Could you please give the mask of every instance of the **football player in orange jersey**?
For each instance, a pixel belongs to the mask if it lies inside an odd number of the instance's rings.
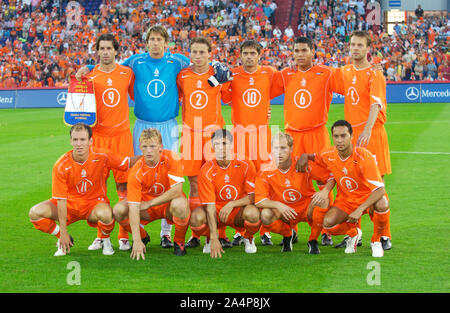
[[[334,146],[315,154],[303,154],[298,161],[299,170],[304,172],[309,160],[314,161],[321,166],[326,167],[334,176],[334,184],[329,184],[313,198],[313,203],[324,201],[328,198],[328,193],[336,183],[337,191],[336,199],[324,217],[323,227],[333,235],[347,234],[349,237],[346,243],[345,253],[355,253],[358,242],[363,234],[357,224],[363,213],[368,212],[374,225],[374,231],[371,241],[372,257],[382,257],[384,254],[380,239],[384,229],[388,226],[389,205],[383,182],[373,154],[366,149],[352,144],[353,132],[351,124],[344,120],[338,120],[331,128]]]
[[[207,237],[203,252],[208,253],[214,258],[222,256],[223,251],[218,234],[218,227],[225,226],[230,226],[241,231],[244,236],[245,253],[256,253],[257,249],[253,237],[260,227],[260,212],[254,205],[254,183],[256,172],[252,161],[239,159],[233,152],[233,138],[232,133],[224,129],[219,129],[213,133],[211,140],[214,151],[214,158],[203,165],[199,175],[199,194],[203,207],[198,207],[191,213],[190,227],[197,236],[203,235]]]
[[[293,50],[294,68],[286,68],[276,74],[272,86],[272,92],[275,97],[284,93],[284,105],[285,127],[286,131],[294,140],[293,153],[296,157],[304,153],[312,153],[331,146],[329,135],[326,126],[330,104],[331,104],[333,92],[336,88],[337,84],[335,74],[332,68],[319,64],[313,64],[315,52],[313,42],[308,38],[304,37],[300,37],[295,40]],[[325,233],[322,236],[322,245],[332,245],[333,243],[330,235]],[[330,194],[330,201],[332,201],[332,194]],[[322,188],[319,182],[318,187]]]
[[[53,235],[59,238],[57,245],[58,249],[54,256],[63,256],[70,252],[70,248],[73,244],[73,240],[67,231],[67,226],[79,220],[86,220],[89,225],[100,229],[103,242],[103,254],[111,256],[114,252],[109,236],[114,227],[115,222],[106,192],[106,183],[104,177],[105,169],[113,169],[125,171],[136,161],[136,157],[118,157],[108,151],[92,147],[92,130],[87,124],[79,123],[71,127],[70,132],[71,144],[73,149],[60,157],[53,168],[52,183],[52,198],[33,206],[29,212],[30,220],[36,229]],[[59,222],[58,226],[55,221]]]
[[[224,126],[224,121],[221,112],[221,101],[224,85],[220,84],[215,86],[211,86],[209,81],[210,77],[214,75],[214,68],[210,65],[212,46],[210,41],[204,37],[196,37],[190,41],[190,55],[192,66],[183,70],[178,74],[177,82],[180,98],[182,98],[182,115],[183,125],[181,139],[181,146],[180,150],[184,169],[184,175],[188,177],[190,187],[189,198],[189,203],[191,210],[201,205],[198,192],[198,181],[197,177],[200,171],[202,164],[207,160],[212,158],[211,144],[210,140],[212,132]],[[225,235],[225,228],[220,228],[220,243],[225,247],[232,247],[231,243]],[[193,235],[186,244],[187,248],[195,247],[200,244],[200,240]]]
[[[384,77],[382,71],[373,67],[368,61],[367,57],[371,41],[370,35],[366,32],[362,31],[354,31],[350,38],[350,52],[352,64],[337,69],[338,92],[345,95],[345,118],[352,126],[354,131],[353,144],[359,146],[367,148],[371,153],[375,155],[378,166],[383,179],[385,174],[391,174],[391,165],[389,147],[387,134],[385,128],[387,104],[386,99],[386,82]],[[392,248],[391,240],[390,225],[383,232],[381,241],[383,249],[387,250]]]
[[[233,80],[227,83],[227,89],[225,87],[224,102],[231,106],[235,152],[241,157],[245,157],[254,162],[257,173],[263,164],[269,162],[270,158],[270,149],[271,131],[268,125],[269,121],[270,102],[271,98],[270,91],[273,77],[276,71],[272,66],[261,66],[259,62],[261,55],[262,47],[258,42],[251,40],[246,40],[241,44],[240,51],[240,56],[243,65],[232,69],[233,76]],[[273,245],[269,231],[262,225],[260,232],[262,245]],[[236,232],[232,245],[238,245],[242,244],[244,239],[240,233]]]
[[[130,157],[134,155],[133,148],[132,137],[130,129],[128,95],[133,99],[133,93],[134,75],[131,69],[115,62],[119,47],[119,44],[113,34],[102,34],[97,38],[96,47],[100,62],[86,77],[91,78],[93,82],[96,97],[97,115],[97,122],[93,129],[93,146],[109,150],[117,155],[126,156]],[[128,173],[113,170],[117,193],[119,197],[119,201],[126,197],[127,187],[127,177]],[[129,250],[128,233],[119,224],[119,230],[118,237],[120,250]],[[99,229],[97,237],[88,248],[90,250],[97,250],[102,248],[102,237]],[[109,168],[105,174],[105,180],[109,175]]]
[[[317,239],[322,229],[322,221],[328,207],[329,199],[315,205],[321,206],[316,208],[313,214],[311,204],[311,197],[316,193],[313,184],[313,180],[320,181],[325,184],[330,178],[329,172],[317,166],[310,168],[304,173],[297,172],[295,167],[298,157],[292,154],[293,148],[293,139],[289,134],[283,133],[278,133],[272,139],[272,147],[273,161],[270,167],[264,171],[259,173],[255,183],[255,202],[257,207],[261,209],[261,221],[270,231],[283,235],[282,251],[287,252],[292,251],[292,243],[293,239],[296,234],[294,228],[300,221],[307,222],[311,228],[311,233],[307,244],[309,249],[309,254],[320,254]]]
[[[133,246],[130,258],[135,259],[145,259],[146,245],[150,240],[149,235],[141,225],[145,225],[155,220],[164,218],[171,224],[175,224],[174,249],[174,255],[182,256],[186,254],[185,245],[185,236],[188,225],[190,213],[187,200],[182,190],[184,180],[180,158],[176,152],[169,150],[163,149],[162,136],[157,129],[150,128],[142,131],[140,139],[140,149],[143,153],[143,158],[138,161],[129,172],[128,183],[128,195],[126,199],[116,204],[113,209],[114,217],[125,229],[132,232],[133,238]]]

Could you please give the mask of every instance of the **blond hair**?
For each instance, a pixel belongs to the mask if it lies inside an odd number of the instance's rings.
[[[153,128],[149,128],[142,131],[139,141],[140,143],[144,141],[149,140],[156,138],[159,143],[162,144],[162,138],[161,134],[157,129]]]
[[[289,134],[282,132],[280,132],[272,136],[271,145],[272,145],[272,147],[275,142],[279,142],[283,137],[286,141],[288,146],[291,147],[293,146],[293,139]]]

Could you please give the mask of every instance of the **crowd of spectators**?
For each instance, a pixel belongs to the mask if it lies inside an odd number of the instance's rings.
[[[381,27],[372,27],[365,21],[367,0],[306,0],[297,18],[296,29],[289,26],[282,30],[276,26],[275,13],[277,9],[276,1],[266,0],[147,0],[141,1],[103,0],[97,13],[88,15],[82,7],[79,24],[67,28],[68,14],[64,8],[68,1],[28,0],[2,0],[0,7],[0,88],[56,86],[67,85],[69,76],[82,64],[96,64],[95,39],[100,33],[113,32],[120,40],[119,62],[134,54],[145,52],[145,30],[151,25],[158,23],[165,25],[171,37],[169,48],[172,52],[188,54],[189,39],[201,35],[209,37],[212,41],[214,58],[233,66],[239,63],[239,43],[246,39],[255,39],[263,45],[262,63],[271,65],[279,69],[291,65],[292,44],[296,36],[305,35],[316,41],[317,61],[328,65],[339,66],[347,63],[349,34],[356,29],[369,30],[373,40],[371,51],[372,62],[382,62],[387,80],[439,80],[450,79],[448,44],[449,23],[447,15],[431,17],[417,16],[414,21],[402,26],[396,25],[391,36]]]

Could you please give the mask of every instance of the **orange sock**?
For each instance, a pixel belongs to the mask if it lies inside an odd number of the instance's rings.
[[[292,235],[292,230],[289,224],[285,223],[281,220],[277,220],[271,224],[265,226],[272,232],[280,234],[284,237],[288,237]]]
[[[260,232],[260,236],[262,236],[266,233],[270,233],[270,230],[264,225],[262,223],[259,231]]]
[[[329,209],[325,208],[315,207],[314,210],[311,223],[307,223],[310,224],[311,230],[310,237],[309,235],[309,240],[317,240],[323,228],[323,221],[324,217],[328,210]]]
[[[189,226],[190,215],[190,211],[188,215],[185,219],[181,219],[175,216],[171,217],[175,225],[174,241],[178,243],[180,243],[184,244],[185,242],[185,238],[187,230]]]
[[[357,233],[356,224],[354,223],[342,222],[344,223],[338,224],[330,228],[324,228],[332,235],[341,235],[346,234],[350,236],[350,237],[354,237]]]
[[[374,211],[373,218],[374,230],[373,235],[371,239],[371,242],[379,242],[380,240],[381,235],[383,231],[386,227],[388,223],[389,219],[389,214],[390,210],[389,210],[385,212],[380,212]]]
[[[205,236],[209,237],[209,228],[207,224],[202,224],[204,225],[196,226],[198,227],[190,226],[192,233],[196,238],[200,238],[200,236]]]
[[[59,227],[54,220],[47,218],[43,218],[37,221],[31,221],[35,228],[41,231],[55,236],[58,238],[60,237],[60,229]]]
[[[119,222],[119,224],[123,229],[129,233],[133,232],[131,230],[129,219],[124,219],[123,221]],[[141,224],[140,227],[139,227],[141,239],[145,238],[147,235],[147,233]]]
[[[391,236],[390,227],[390,208],[387,212],[387,216],[386,225],[381,231],[381,236],[383,236],[387,237],[392,238]]]
[[[97,224],[101,234],[101,237],[98,238],[109,238],[109,234],[113,231],[115,224],[115,220],[113,219],[111,223],[107,224],[105,224],[99,220]]]
[[[219,238],[225,238],[226,236],[226,226],[225,226],[218,228]]]
[[[188,201],[189,205],[189,208],[191,212],[196,208],[202,205],[198,196],[196,197],[189,197]],[[191,236],[199,239],[200,237],[195,234],[193,230],[192,232],[192,226],[191,228]]]
[[[119,223],[119,228],[118,237],[119,241],[121,239],[129,239],[129,236],[128,231],[126,231]]]
[[[245,228],[245,232],[243,236],[244,238],[251,239],[255,233],[257,233],[260,228],[261,224],[261,221],[259,221],[255,223],[251,223],[245,220],[244,223]]]

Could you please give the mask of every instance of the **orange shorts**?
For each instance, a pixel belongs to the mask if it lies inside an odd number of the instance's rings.
[[[349,215],[357,209],[365,200],[361,202],[352,201],[348,201],[338,195],[331,206],[336,207],[341,210],[345,212]],[[368,214],[371,207],[370,207],[364,211],[363,214]],[[385,193],[384,196],[385,197],[388,202],[389,200],[387,193]]]
[[[89,225],[93,227],[97,227],[97,223],[91,223],[87,220],[91,214],[93,210],[97,205],[101,203],[105,203],[109,205],[109,201],[103,198],[99,198],[94,200],[78,200],[80,199],[70,200],[72,199],[67,200],[67,225],[69,225],[80,220],[86,220]],[[48,200],[53,203],[57,208],[57,199],[52,198]]]
[[[374,126],[372,130],[371,137],[368,146],[366,147],[371,153],[375,155],[378,167],[381,175],[392,174],[391,166],[390,153],[387,134],[383,124],[382,126]],[[353,130],[353,144],[356,145],[357,140],[360,135],[364,129],[363,127],[354,127]]]
[[[169,225],[170,224],[174,224],[172,220],[166,219],[166,214],[168,209],[170,205],[170,203],[165,203],[160,205],[148,208],[146,211],[150,217],[149,221],[141,221],[142,224],[145,225],[155,220],[161,219],[165,218]]]
[[[316,128],[304,131],[295,131],[287,129],[286,131],[293,139],[293,152],[294,156],[299,156],[304,153],[317,153],[321,151],[326,148],[331,147],[330,138],[326,127],[327,126],[323,125]]]
[[[241,126],[237,126],[233,128],[234,151],[240,159],[245,159],[252,160],[258,172],[262,164],[270,161],[271,143],[271,128],[267,125],[262,125],[257,127],[255,126],[245,128]]]
[[[243,231],[243,228],[238,226],[235,224],[235,220],[238,215],[242,215],[244,208],[242,207],[237,207],[233,209],[229,215],[227,220],[225,224],[220,220],[219,215],[220,209],[221,211],[222,206],[216,206],[216,219],[218,224],[217,227],[218,228],[229,226],[239,231]],[[209,237],[210,233],[210,231],[208,223],[206,223],[206,229],[205,227],[199,235],[201,236],[205,236]]]
[[[133,146],[132,136],[130,130],[128,130],[119,134],[115,136],[106,136],[93,132],[93,146],[98,148],[107,149],[118,156],[125,157],[131,157],[134,155]],[[128,176],[128,171],[120,171],[112,169],[113,173],[116,183],[126,183]],[[107,179],[109,175],[109,171],[105,169],[105,179]]]
[[[183,176],[197,176],[200,172],[201,166],[207,161],[214,159],[214,153],[212,149],[211,138],[212,133],[217,129],[205,131],[195,131],[191,129],[183,127],[182,132],[180,153],[181,153],[182,162],[183,166]]]

